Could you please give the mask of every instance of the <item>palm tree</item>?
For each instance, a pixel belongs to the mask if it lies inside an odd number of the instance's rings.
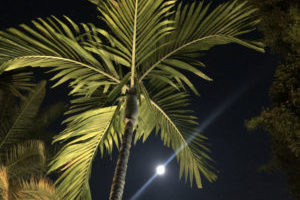
[[[26,200],[58,200],[58,197],[56,195],[54,186],[47,178],[43,177],[43,173],[45,170],[45,157],[44,146],[41,141],[33,140],[28,140],[28,141],[15,145],[13,145],[6,149],[5,153],[1,155],[0,162],[0,198],[3,200],[15,200],[19,199]]]
[[[17,103],[19,99],[11,98],[11,92],[7,92],[2,94],[1,96],[5,97],[1,103],[0,107],[1,111],[0,116],[0,154],[5,151],[8,147],[21,141],[29,136],[31,130],[34,125],[33,121],[38,113],[41,104],[44,98],[46,90],[45,86],[47,81],[42,81],[33,87],[26,88],[26,90],[30,90],[27,95],[20,93],[23,91],[19,87],[14,87],[14,84],[9,84],[9,82],[5,82],[6,85],[10,85],[9,89],[10,88],[16,88],[11,91],[17,91],[13,93],[21,95],[22,99],[20,103]]]
[[[18,73],[9,73],[0,76],[0,84],[3,92],[0,96],[2,100],[0,107],[0,157],[0,199],[7,200],[21,199],[26,200],[58,200],[55,191],[54,185],[44,176],[46,169],[46,160],[44,143],[38,140],[28,140],[22,143],[20,141],[32,136],[32,131],[39,131],[48,123],[39,121],[40,125],[34,125],[34,121],[38,121],[36,118],[41,104],[44,98],[46,90],[46,81],[42,81],[37,84],[32,83],[31,73],[24,72]]]
[[[136,142],[141,139],[145,141],[152,132],[159,133],[164,144],[176,151],[180,169],[180,178],[184,173],[186,181],[189,177],[191,185],[195,181],[198,188],[202,187],[200,175],[213,182],[216,178],[211,158],[207,154],[208,150],[205,146],[205,137],[199,134],[190,139],[197,125],[197,120],[187,108],[189,91],[198,94],[195,87],[182,71],[190,72],[206,80],[212,80],[198,69],[206,65],[199,61],[199,53],[221,44],[236,43],[263,52],[263,44],[240,38],[244,34],[252,31],[258,22],[254,14],[256,10],[244,3],[228,2],[211,9],[210,4],[195,1],[189,5],[179,4],[174,0],[91,0],[100,12],[100,20],[106,23],[106,29],[100,28],[93,24],[77,24],[65,16],[66,23],[53,16],[49,18],[33,20],[32,26],[20,25],[21,31],[12,27],[0,33],[0,73],[26,66],[37,67],[51,67],[51,72],[57,72],[51,80],[57,80],[55,86],[68,82],[71,88],[70,95],[73,95],[72,105],[67,113],[69,117],[64,121],[66,129],[54,138],[54,142],[65,142],[64,146],[51,163],[49,172],[58,171],[63,172],[57,181],[58,186],[57,191],[63,199],[91,199],[88,181],[91,173],[92,162],[99,148],[102,157],[106,153],[111,154],[114,146],[120,150],[110,195],[111,200],[120,200],[122,197],[128,160],[132,141]]]

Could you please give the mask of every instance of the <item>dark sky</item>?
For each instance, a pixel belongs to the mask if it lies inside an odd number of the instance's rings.
[[[201,93],[201,97],[192,97],[192,107],[196,112],[200,124],[209,121],[208,127],[202,131],[208,137],[219,174],[218,180],[214,183],[205,182],[202,190],[192,187],[178,179],[179,170],[175,160],[168,166],[165,176],[156,178],[152,183],[142,194],[139,199],[144,200],[164,200],[168,199],[177,200],[269,200],[291,200],[288,196],[284,176],[277,174],[272,175],[258,172],[259,166],[267,162],[270,157],[269,139],[267,133],[259,132],[248,133],[244,126],[244,121],[260,113],[261,109],[269,105],[268,93],[275,67],[278,62],[278,58],[267,53],[263,54],[235,45],[228,45],[212,49],[202,59],[207,65],[205,72],[213,78],[215,82],[206,82],[190,76]],[[84,0],[2,0],[0,10],[0,28],[2,29],[22,23],[27,23],[32,19],[39,17],[46,17],[52,14],[58,17],[64,14],[79,22],[90,22],[97,23],[96,17],[97,13],[93,5]],[[143,144],[139,143],[133,147],[128,169],[124,200],[129,199],[154,173],[156,165],[165,161],[174,153],[162,145],[159,138],[153,135]],[[91,181],[91,188],[93,199],[101,200],[108,199],[109,191],[115,163],[115,156],[112,160],[108,158],[100,159],[100,155],[95,159]],[[55,92],[65,95],[62,89],[50,91],[50,97]],[[217,113],[220,114],[213,120],[207,120]]]

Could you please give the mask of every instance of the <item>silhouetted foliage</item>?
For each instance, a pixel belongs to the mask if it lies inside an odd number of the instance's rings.
[[[298,56],[300,50],[299,46],[300,40],[299,33],[300,35],[299,22],[300,18],[299,13],[299,0],[253,0],[250,2],[259,9],[258,13],[262,20],[258,27],[264,35],[264,41],[266,45],[270,47],[273,52],[279,53],[285,57],[288,55],[298,53]]]
[[[299,157],[300,153],[300,62],[299,58],[300,52],[300,2],[295,0],[253,0],[252,3],[259,8],[259,13],[262,19],[259,28],[264,35],[265,43],[270,47],[271,51],[282,56],[281,64],[277,68],[274,75],[274,80],[270,90],[271,106],[263,110],[260,116],[253,118],[247,122],[247,127],[251,130],[258,128],[262,128],[270,134],[271,138],[272,160],[263,168],[269,171],[279,170],[287,175],[290,194],[300,200],[300,161]]]
[[[26,200],[58,200],[56,193],[55,188],[50,179],[46,177],[47,158],[52,157],[58,149],[51,145],[52,138],[56,133],[51,132],[49,128],[54,121],[65,112],[65,105],[62,101],[46,107],[42,105],[46,92],[46,81],[41,81],[37,84],[33,79],[33,73],[22,70],[13,70],[15,71],[6,72],[0,75],[0,199],[7,200],[15,200],[19,199]]]
[[[45,153],[44,142],[37,140],[29,140],[24,142],[13,145],[6,149],[5,156],[0,156],[0,199],[5,200],[20,200],[18,199],[27,200],[58,200],[59,198],[56,194],[55,187],[49,179],[45,177],[46,158]]]

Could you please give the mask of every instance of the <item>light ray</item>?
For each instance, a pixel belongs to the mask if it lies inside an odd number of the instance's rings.
[[[166,161],[162,166],[162,167],[166,167],[186,145],[188,145],[197,135],[198,134],[206,129],[215,120],[241,96],[250,88],[250,84],[247,85],[239,89],[231,95],[210,114],[200,125],[194,133],[186,140],[186,144],[177,149]],[[158,175],[156,172],[131,198],[129,199],[132,200],[136,200],[142,193],[153,181]]]
[[[249,89],[249,85],[243,87],[238,90],[228,98],[227,97],[226,101],[221,104],[204,120],[193,134],[186,140],[186,144],[177,149],[164,164],[164,166],[166,166],[175,158],[177,154],[181,152],[183,148],[189,144],[197,135],[198,133],[203,131],[215,120],[228,108],[241,96],[244,94],[247,89]]]
[[[132,200],[136,200],[142,193],[152,182],[158,175],[159,174],[155,173],[140,189],[129,199]]]

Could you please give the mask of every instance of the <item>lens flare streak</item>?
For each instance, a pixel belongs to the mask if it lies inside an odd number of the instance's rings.
[[[132,200],[136,200],[141,194],[152,182],[158,175],[159,174],[155,173],[140,189],[129,199]]]
[[[200,125],[197,129],[186,141],[185,145],[182,146],[175,151],[162,166],[165,167],[175,158],[177,154],[191,142],[197,135],[198,133],[203,131],[215,120],[241,96],[249,89],[250,85],[249,84],[245,86],[236,91],[232,96],[231,94],[229,99],[228,97],[225,102],[224,102],[215,109],[204,122],[200,124]],[[153,181],[158,175],[156,172],[131,198],[129,199],[132,200],[136,200],[142,193]]]

